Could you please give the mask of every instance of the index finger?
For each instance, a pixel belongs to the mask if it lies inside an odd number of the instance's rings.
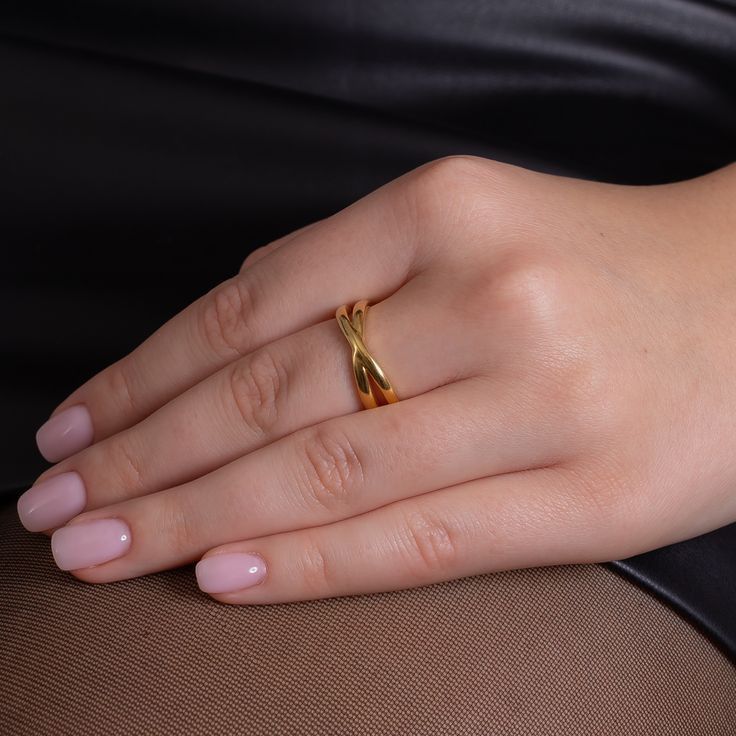
[[[56,462],[93,443],[135,424],[179,394],[232,361],[276,339],[333,316],[338,306],[365,298],[375,303],[398,289],[417,270],[418,234],[422,230],[422,244],[426,246],[429,229],[419,227],[415,196],[406,196],[407,184],[435,180],[438,171],[453,176],[474,157],[452,156],[429,162],[388,183],[344,209],[291,237],[203,296],[163,325],[137,348],[90,379],[68,397],[36,435],[39,448],[48,461]]]

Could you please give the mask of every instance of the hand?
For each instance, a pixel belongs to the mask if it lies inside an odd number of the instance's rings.
[[[644,187],[605,184],[552,176],[468,155],[435,160],[394,180],[336,214],[273,242],[249,255],[240,271],[173,318],[130,354],[99,373],[65,400],[37,436],[46,458],[56,462],[19,501],[19,514],[29,530],[51,532],[55,560],[83,581],[101,583],[142,575],[196,561],[199,587],[226,603],[270,603],[398,589],[502,569],[618,559],[694,536],[736,520],[736,407],[735,166],[684,182]],[[364,341],[391,381],[400,401],[363,411],[352,376],[350,350],[333,315],[338,305],[369,299]]]

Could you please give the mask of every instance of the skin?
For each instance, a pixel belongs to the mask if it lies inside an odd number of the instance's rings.
[[[736,163],[689,181],[650,186],[622,186],[549,175],[473,156],[451,156],[430,162],[392,181],[341,211],[273,242],[248,255],[238,275],[221,284],[160,328],[138,348],[85,383],[55,410],[85,403],[94,421],[94,443],[49,469],[39,480],[70,470],[79,471],[87,487],[88,507],[68,524],[109,517],[125,519],[132,531],[131,551],[116,560],[72,572],[81,581],[102,583],[148,574],[225,552],[253,552],[265,558],[268,572],[262,583],[238,592],[212,596],[226,603],[261,604],[393,590],[503,569],[619,559],[692,537],[736,520],[736,319]],[[333,315],[338,305],[370,299],[364,340],[392,382],[401,401],[363,411],[352,377],[349,349]]]

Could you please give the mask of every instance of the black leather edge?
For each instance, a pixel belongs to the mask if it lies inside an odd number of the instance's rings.
[[[646,590],[670,606],[702,632],[736,665],[736,524],[732,524],[704,535],[623,560],[606,563],[609,568]]]

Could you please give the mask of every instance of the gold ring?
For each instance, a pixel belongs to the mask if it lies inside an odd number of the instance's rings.
[[[347,305],[340,306],[336,311],[335,316],[341,330],[351,347],[353,371],[357,388],[364,408],[374,408],[378,405],[369,380],[370,375],[387,403],[394,403],[399,401],[389,381],[384,372],[368,350],[363,340],[368,304],[368,299],[363,299],[355,303],[352,310],[352,319],[348,316]]]

